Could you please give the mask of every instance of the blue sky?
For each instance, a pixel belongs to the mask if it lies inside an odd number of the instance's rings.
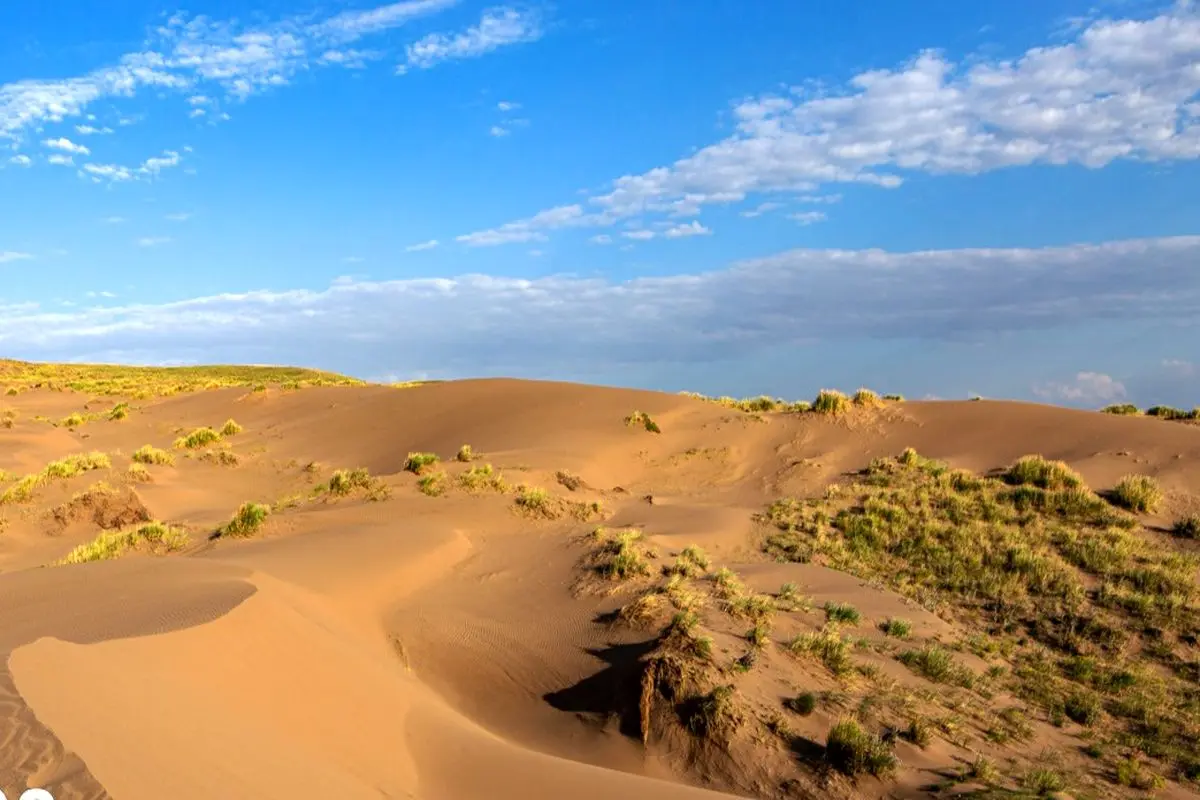
[[[732,394],[810,395],[820,388],[869,386],[919,397],[979,394],[1092,406],[1113,401],[1200,405],[1200,11],[1192,2],[912,0],[878,3],[700,0],[687,3],[578,0],[507,5],[468,0],[200,2],[183,7],[131,0],[93,19],[32,1],[0,4],[0,348],[7,357],[152,363],[287,362],[336,369],[372,379],[510,375]]]

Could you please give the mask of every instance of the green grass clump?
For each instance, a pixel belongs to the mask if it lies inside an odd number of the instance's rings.
[[[243,427],[232,418],[225,421],[219,432],[221,436],[226,437],[237,435],[243,431]]]
[[[834,602],[830,601],[825,604],[823,608],[825,612],[827,621],[840,624],[857,625],[861,622],[861,614],[854,606],[847,603]]]
[[[118,421],[126,419],[128,417],[130,410],[130,405],[126,402],[119,402],[107,413],[107,419],[111,421]]]
[[[665,574],[678,575],[689,578],[699,577],[710,567],[710,561],[706,553],[696,545],[690,545],[681,551],[674,564],[664,569]]]
[[[84,424],[87,420],[86,416],[78,412],[74,412],[60,421],[61,426],[69,428],[75,428]]]
[[[174,463],[174,457],[171,453],[149,445],[144,445],[134,452],[131,457],[133,461],[140,464],[153,465],[170,465]]]
[[[1057,771],[1047,768],[1034,768],[1025,773],[1022,777],[1021,782],[1024,788],[1038,796],[1049,796],[1062,791],[1066,788],[1066,782],[1063,776]]]
[[[1175,522],[1172,528],[1172,533],[1177,537],[1195,540],[1200,540],[1200,515],[1192,515],[1180,519]]]
[[[221,440],[221,434],[210,427],[203,427],[192,430],[190,433],[175,440],[174,445],[175,449],[198,449],[212,444]]]
[[[507,485],[500,472],[494,469],[491,464],[482,464],[470,468],[459,475],[459,482],[466,489],[470,491],[477,491],[487,489],[499,492],[507,492]]]
[[[627,580],[650,575],[649,554],[643,543],[643,534],[641,530],[634,528],[615,530],[599,528],[593,534],[593,539],[599,542],[599,546],[592,555],[591,566],[600,575],[611,580]]]
[[[431,497],[441,496],[446,490],[446,474],[442,469],[422,474],[418,480],[418,489],[421,493]]]
[[[1140,410],[1136,405],[1125,403],[1127,404],[1115,404],[1106,406],[1100,412],[1112,415],[1131,416],[1141,414]]]
[[[418,475],[426,468],[439,462],[439,458],[435,453],[421,452],[410,452],[404,462],[403,469]]]
[[[957,661],[950,652],[935,645],[928,645],[918,650],[906,650],[898,656],[899,660],[913,671],[934,682],[955,685],[970,688],[974,683],[974,675]]]
[[[514,501],[516,508],[523,513],[550,519],[557,519],[561,514],[560,505],[548,491],[542,488],[522,485],[517,488],[517,495]]]
[[[1156,417],[1161,419],[1174,421],[1181,420],[1187,420],[1193,418],[1191,413],[1177,408],[1166,406],[1154,406],[1146,410],[1146,416]]]
[[[853,671],[854,665],[851,656],[851,643],[843,637],[838,626],[827,624],[821,630],[811,633],[798,635],[787,644],[787,649],[795,656],[809,656],[821,662],[833,674],[837,676],[847,675]]]
[[[467,463],[471,462],[476,457],[470,444],[464,444],[458,450],[455,457],[457,461]]]
[[[379,500],[386,499],[389,495],[388,487],[382,481],[372,477],[367,469],[362,467],[353,469],[340,469],[333,472],[327,482],[315,486],[311,492],[312,497],[324,495],[330,497],[345,497],[357,491],[364,491],[368,500]],[[305,472],[311,472],[317,469],[316,465],[311,464],[305,467]]]
[[[788,698],[784,701],[784,706],[790,710],[802,716],[806,716],[810,715],[815,711],[817,704],[817,696],[812,692],[804,692],[796,696]]]
[[[785,610],[797,610],[806,611],[811,609],[812,603],[811,599],[806,596],[800,594],[799,590],[795,583],[788,582],[782,585],[776,594],[775,599],[775,603],[777,607]]]
[[[224,537],[243,537],[251,535],[259,530],[271,513],[271,507],[265,504],[246,502],[239,507],[229,522],[219,529],[218,534]]]
[[[852,402],[844,393],[834,390],[823,389],[818,394],[812,404],[811,409],[814,413],[836,416],[842,415],[850,410]]]
[[[646,412],[636,410],[626,417],[624,421],[627,426],[632,427],[640,425],[648,432],[657,434],[662,432],[659,426]]]
[[[880,630],[887,635],[899,639],[907,639],[911,633],[912,625],[908,620],[897,618],[889,618],[880,624]]]
[[[148,483],[153,481],[153,477],[149,470],[142,464],[138,463],[131,464],[126,473],[129,480],[138,483]]]
[[[860,407],[869,408],[879,408],[885,405],[883,398],[878,394],[870,389],[860,388],[851,398],[853,404]]]
[[[1080,489],[1085,488],[1085,484],[1081,476],[1062,461],[1051,461],[1037,455],[1021,457],[1007,469],[1005,479],[1011,484],[1019,486],[1033,486],[1040,489],[1049,490]]]
[[[1134,512],[1143,513],[1152,513],[1156,511],[1163,498],[1163,494],[1156,481],[1151,476],[1130,474],[1122,477],[1111,492],[1111,498],[1116,505]]]
[[[156,521],[125,530],[103,532],[90,542],[78,546],[56,563],[61,564],[77,564],[117,558],[144,545],[149,545],[152,550],[164,549],[170,551],[182,548],[187,542],[187,534],[181,529],[171,527]]]
[[[879,737],[869,733],[853,718],[843,718],[832,727],[827,736],[825,757],[828,763],[835,769],[850,777],[865,773],[878,777],[887,777],[896,771],[899,763],[890,746]]]

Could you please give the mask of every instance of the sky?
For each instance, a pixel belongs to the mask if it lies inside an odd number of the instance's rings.
[[[0,357],[151,364],[286,363],[335,370],[371,380],[443,379],[502,375],[717,394],[809,397],[822,388],[871,388],[918,398],[1000,397],[1090,407],[1117,402],[1200,406],[1200,6],[1186,0],[890,0],[886,4],[835,0],[539,0],[509,5],[469,0],[323,0],[196,0],[185,7],[127,0],[90,15],[51,2],[0,2]]]

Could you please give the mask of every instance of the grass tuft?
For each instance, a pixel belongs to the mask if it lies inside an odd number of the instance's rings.
[[[147,465],[170,465],[174,463],[175,458],[171,453],[154,447],[150,445],[144,445],[134,452],[131,457],[134,462]]]
[[[243,427],[232,418],[225,421],[219,432],[221,436],[226,437],[237,435],[243,431]]]
[[[1020,458],[1009,467],[1005,474],[1005,478],[1008,483],[1018,486],[1032,486],[1046,490],[1083,489],[1085,484],[1081,476],[1062,461],[1050,461],[1039,455],[1031,455]]]
[[[861,388],[852,396],[852,403],[857,406],[865,408],[880,408],[886,404],[879,394],[869,389]]]
[[[1172,528],[1172,533],[1176,536],[1182,538],[1196,540],[1200,540],[1200,515],[1192,515],[1180,519],[1175,522]]]
[[[175,440],[174,445],[175,449],[198,449],[209,445],[221,440],[221,434],[210,427],[202,427],[194,430],[188,434]]]
[[[456,453],[455,459],[460,462],[468,463],[475,459],[475,455],[470,444],[463,444]]]
[[[482,464],[470,468],[459,475],[459,481],[462,486],[469,491],[476,491],[487,489],[502,493],[507,491],[507,485],[500,472],[496,471],[491,464]]]
[[[658,424],[645,412],[635,410],[624,419],[625,424],[630,427],[641,425],[647,432],[658,434],[661,430]]]
[[[132,550],[147,545],[153,550],[178,550],[187,544],[187,535],[182,529],[170,527],[160,522],[154,521],[137,527],[118,531],[104,531],[90,542],[77,546],[56,564],[77,564],[117,558]]]
[[[431,497],[435,497],[443,495],[446,490],[446,474],[444,470],[436,470],[436,471],[425,473],[421,475],[418,481],[418,490],[422,493]]]
[[[1154,513],[1162,501],[1163,494],[1156,481],[1151,476],[1131,474],[1122,477],[1110,493],[1114,504],[1137,513]]]
[[[911,635],[912,624],[907,620],[895,617],[884,620],[879,626],[881,631],[888,636],[899,639],[906,639]]]
[[[851,777],[866,773],[878,777],[886,777],[894,773],[898,766],[898,761],[890,746],[879,737],[869,733],[853,718],[843,718],[832,727],[826,738],[826,759],[833,768]]]
[[[403,469],[418,475],[426,468],[437,463],[440,460],[436,454],[425,452],[410,452],[404,462]]]
[[[861,613],[853,606],[847,603],[834,602],[830,601],[825,604],[823,608],[825,612],[827,621],[840,624],[857,625],[861,622]]]
[[[843,393],[835,390],[823,389],[818,394],[812,404],[811,409],[814,413],[836,416],[844,414],[850,410],[852,401]]]
[[[249,536],[258,531],[265,522],[271,511],[270,506],[258,503],[246,502],[239,507],[229,522],[219,529],[218,535],[224,537],[244,537]]]

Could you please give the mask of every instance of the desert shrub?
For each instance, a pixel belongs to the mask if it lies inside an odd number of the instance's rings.
[[[1146,415],[1166,420],[1184,420],[1190,418],[1190,413],[1183,410],[1167,406],[1152,406],[1145,411]]]
[[[731,598],[728,602],[728,611],[732,616],[757,620],[769,618],[776,610],[774,599],[768,595],[742,594]]]
[[[642,543],[643,533],[638,529],[611,530],[599,527],[592,536],[601,544],[592,558],[592,566],[598,574],[611,580],[625,580],[650,574],[647,552]]]
[[[420,492],[428,496],[435,497],[444,494],[446,487],[446,473],[442,470],[435,471],[422,474],[418,480],[418,488]]]
[[[108,413],[107,418],[111,421],[119,421],[127,418],[130,410],[129,404],[125,402],[121,402],[116,404]]]
[[[825,612],[827,621],[841,624],[856,625],[861,622],[861,614],[854,606],[847,603],[836,602],[827,602],[823,607]]]
[[[884,405],[883,399],[875,392],[869,389],[861,388],[856,391],[852,398],[852,403],[857,406],[868,408],[878,408]]]
[[[685,721],[686,725],[693,734],[706,737],[725,737],[742,722],[743,715],[736,702],[736,691],[732,685],[716,686],[712,691],[690,702]]]
[[[1071,720],[1081,725],[1092,726],[1099,720],[1101,713],[1101,703],[1095,695],[1080,689],[1068,696],[1064,704],[1064,713]]]
[[[798,635],[788,643],[787,648],[793,655],[800,656],[806,655],[820,661],[834,675],[840,676],[849,674],[853,669],[853,661],[850,654],[851,644],[842,635],[836,625],[827,625],[817,632]]]
[[[889,618],[880,623],[880,630],[887,635],[899,639],[905,639],[909,637],[912,627],[911,623],[907,620],[899,618]]]
[[[62,419],[60,423],[63,427],[72,428],[78,427],[86,422],[86,417],[77,411]]]
[[[143,465],[139,463],[132,463],[127,471],[127,476],[132,481],[140,483],[147,483],[152,482],[153,478],[149,470]]]
[[[882,397],[885,401],[898,402],[905,402],[905,398],[902,394],[894,393],[886,394]]]
[[[1163,495],[1156,481],[1149,476],[1132,474],[1122,477],[1111,492],[1111,498],[1116,505],[1138,513],[1153,513],[1162,501]]]
[[[655,433],[661,433],[660,427],[647,413],[635,410],[624,419],[625,425],[632,427],[640,425],[648,432]]]
[[[1086,487],[1082,477],[1062,461],[1050,461],[1037,454],[1020,458],[1009,467],[1004,476],[1009,484],[1021,486],[1032,486],[1047,490],[1080,489]]]
[[[144,445],[134,452],[131,457],[134,462],[149,465],[169,465],[174,463],[174,456],[168,452],[154,447],[150,445]]]
[[[327,483],[316,487],[314,494],[326,493],[333,496],[346,496],[358,489],[370,490],[374,487],[376,482],[372,479],[367,468],[356,468],[351,470],[343,469],[336,470],[330,477]]]
[[[243,427],[232,418],[225,421],[219,432],[221,436],[227,437],[237,435],[243,431]]]
[[[197,449],[214,443],[220,441],[221,437],[220,433],[210,427],[202,427],[194,430],[188,434],[175,440],[174,445],[178,449]]]
[[[1196,540],[1200,540],[1200,515],[1193,515],[1179,519],[1176,521],[1172,528],[1172,533],[1178,537]]]
[[[583,480],[578,476],[573,474],[566,470],[558,470],[555,475],[557,482],[569,491],[575,491],[583,486]]]
[[[1066,782],[1062,775],[1053,769],[1043,767],[1031,769],[1022,776],[1021,784],[1029,791],[1039,796],[1048,796],[1063,791],[1066,787]]]
[[[1127,416],[1133,415],[1137,415],[1141,413],[1139,409],[1136,405],[1125,403],[1127,404],[1115,404],[1107,406],[1101,409],[1102,413]]]
[[[459,479],[460,484],[469,491],[476,491],[487,488],[500,492],[506,491],[507,486],[501,474],[493,468],[491,464],[483,464],[472,467],[460,474]]]
[[[972,781],[986,785],[990,785],[999,782],[1001,777],[999,770],[992,760],[982,755],[978,755],[967,767],[964,777]]]
[[[424,452],[410,452],[404,462],[403,469],[418,475],[427,467],[437,463],[440,460],[436,454]]]
[[[182,529],[170,527],[160,522],[154,521],[137,527],[118,531],[104,531],[90,542],[78,546],[56,563],[61,564],[77,564],[116,558],[131,550],[147,544],[153,549],[177,550],[187,543],[187,535]]]
[[[788,698],[784,701],[785,707],[794,712],[803,716],[807,716],[811,714],[815,711],[817,703],[817,698],[815,694],[811,692],[804,692],[794,697]]]
[[[775,596],[776,606],[786,610],[799,610],[806,611],[811,609],[812,602],[810,598],[800,594],[798,588],[795,583],[788,582],[782,585]]]
[[[517,495],[514,502],[518,509],[527,513],[548,518],[556,518],[559,514],[553,496],[543,488],[522,485],[517,488]]]
[[[907,650],[900,654],[899,660],[913,671],[935,682],[962,686],[969,688],[973,683],[973,674],[959,663],[950,652],[935,645],[928,645],[918,650]]]
[[[932,742],[933,734],[932,729],[926,720],[915,718],[909,721],[908,726],[899,734],[905,739],[923,749],[928,747]]]
[[[845,413],[851,408],[851,400],[844,393],[834,390],[823,389],[818,394],[812,404],[811,410],[816,413],[837,416]]]
[[[264,504],[248,502],[241,505],[228,523],[221,527],[218,532],[221,536],[239,537],[248,536],[256,532],[265,522],[271,511],[270,507]]]
[[[457,461],[467,463],[471,462],[475,457],[471,445],[467,444],[463,444],[458,450],[455,457]]]
[[[854,719],[844,718],[831,727],[826,740],[826,759],[831,766],[844,774],[852,777],[864,773],[885,778],[898,768],[898,761],[890,746],[878,737],[868,732]]]

